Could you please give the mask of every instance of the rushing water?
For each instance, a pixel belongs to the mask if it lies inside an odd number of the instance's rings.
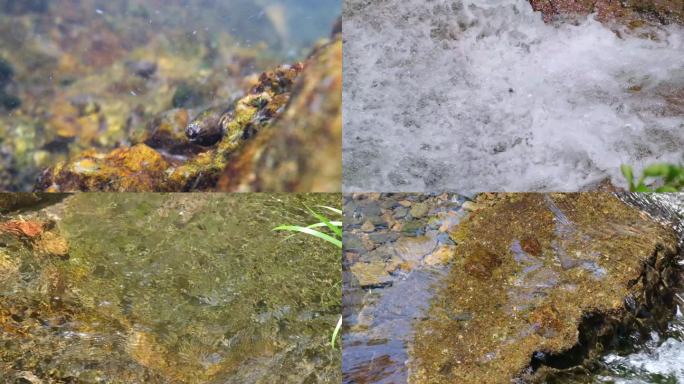
[[[24,213],[22,217],[55,220],[58,233],[70,242],[69,259],[47,259],[3,234],[0,252],[0,268],[15,265],[18,273],[0,277],[0,361],[0,377],[4,380],[39,378],[46,382],[113,383],[274,383],[339,383],[341,351],[330,348],[330,336],[340,313],[339,251],[328,244],[302,234],[288,238],[286,234],[271,232],[271,228],[286,223],[303,225],[315,221],[304,207],[320,205],[340,206],[340,195],[192,194],[79,194],[35,213]]]
[[[344,143],[345,185],[348,190],[456,190],[464,192],[487,191],[575,191],[609,176],[615,184],[625,185],[618,169],[623,162],[640,167],[657,161],[682,162],[682,127],[681,90],[684,85],[684,28],[674,25],[648,31],[646,39],[629,33],[617,34],[591,17],[574,24],[545,24],[526,0],[439,0],[434,2],[395,0],[375,2],[349,0],[345,2],[344,19],[345,42],[343,107],[345,120]]]

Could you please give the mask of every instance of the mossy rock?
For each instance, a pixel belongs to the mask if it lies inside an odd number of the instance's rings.
[[[580,365],[617,346],[622,336],[638,334],[647,335],[651,329],[665,328],[674,311],[673,291],[680,269],[677,263],[680,257],[675,233],[611,194],[603,193],[579,194],[503,194],[490,201],[487,207],[470,214],[451,236],[457,240],[453,269],[430,307],[428,319],[417,323],[415,341],[411,349],[410,377],[412,383],[509,383],[515,380],[538,381],[551,372]],[[465,312],[473,315],[468,321],[461,321],[454,316]]]

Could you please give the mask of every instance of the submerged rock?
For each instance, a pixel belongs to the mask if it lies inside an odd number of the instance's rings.
[[[170,159],[145,145],[117,149],[105,155],[89,151],[69,163],[63,163],[45,171],[36,187],[38,190],[61,191],[173,191],[214,189],[217,185],[220,190],[317,191],[336,191],[340,189],[341,171],[341,94],[342,74],[341,67],[342,43],[339,35],[335,41],[319,47],[305,64],[286,65],[262,74],[249,93],[224,110],[212,108],[198,114],[185,129],[186,138],[180,138],[176,123],[166,121],[178,119],[179,113],[159,119],[156,128],[149,129],[142,141],[161,150],[176,152],[190,144],[198,144],[211,147],[187,159]],[[133,158],[144,161],[137,165]]]
[[[677,239],[673,230],[664,227],[643,213],[627,205],[611,194],[594,193],[590,194],[504,194],[487,200],[485,208],[471,214],[451,235],[456,241],[453,269],[429,310],[429,318],[416,324],[416,335],[411,354],[410,375],[412,383],[509,383],[515,380],[535,381],[554,371],[580,365],[617,346],[625,336],[645,337],[651,329],[664,327],[674,310],[673,291],[679,273]],[[469,313],[468,319],[459,318],[460,313]]]
[[[229,191],[306,191],[329,192],[341,190],[342,122],[341,106],[342,102],[342,38],[338,36],[334,41],[317,49],[305,64],[306,68],[292,89],[292,97],[285,110],[275,123],[264,133],[231,158],[219,182],[219,189]]]

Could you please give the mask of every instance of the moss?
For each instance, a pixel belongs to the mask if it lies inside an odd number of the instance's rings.
[[[457,241],[454,267],[430,308],[429,319],[416,324],[416,336],[412,351],[411,377],[413,383],[508,383],[532,370],[528,378],[535,378],[535,369],[545,366],[561,369],[598,355],[618,338],[616,334],[625,333],[645,325],[655,327],[663,324],[672,314],[673,305],[669,288],[676,277],[677,243],[675,234],[610,194],[589,193],[585,194],[503,194],[488,202],[490,206],[472,213],[451,236]],[[646,306],[653,315],[651,319],[636,319],[635,310],[623,304],[630,297],[638,302],[637,307]],[[453,313],[472,312],[473,318],[465,324],[453,319]],[[593,326],[584,325],[588,317],[594,319]]]

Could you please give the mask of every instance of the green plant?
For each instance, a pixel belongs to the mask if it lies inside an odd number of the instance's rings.
[[[316,237],[336,246],[340,250],[342,247],[342,221],[332,221],[325,216],[307,207],[306,208],[311,214],[320,221],[305,227],[296,225],[283,225],[273,228],[274,231],[286,231],[293,232],[293,236],[298,233],[304,233]],[[342,316],[340,316],[332,335],[330,344],[332,349],[336,349],[336,341],[342,326]],[[327,206],[318,206],[339,215],[342,215],[342,210]],[[326,233],[313,228],[322,228],[326,227],[330,230],[330,233]]]
[[[334,245],[341,249],[342,247],[342,221],[332,221],[325,216],[307,207],[310,213],[320,221],[320,222],[309,225],[305,227],[296,225],[283,225],[273,228],[274,231],[288,231],[296,233],[304,233],[316,237]],[[338,209],[326,206],[318,206],[341,216],[342,211]],[[326,226],[331,232],[330,234],[314,229],[315,228],[321,228]]]
[[[684,190],[684,167],[671,164],[660,163],[649,166],[644,169],[641,177],[635,183],[633,170],[630,165],[621,165],[621,172],[628,181],[630,191],[635,192],[676,192]],[[657,185],[661,185],[654,188],[646,184],[647,179],[655,179]]]

